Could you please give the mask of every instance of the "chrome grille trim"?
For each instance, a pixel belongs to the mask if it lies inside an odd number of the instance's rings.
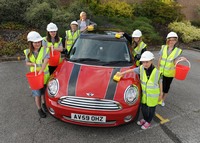
[[[80,108],[90,110],[100,110],[113,111],[120,110],[122,109],[121,105],[117,102],[112,100],[103,99],[89,98],[80,97],[70,96],[64,96],[62,97],[58,100],[58,104],[69,107],[78,108]]]
[[[115,124],[117,122],[115,121],[106,121],[105,123],[95,122],[90,122],[82,121],[74,120],[69,117],[65,116],[63,116],[64,119],[72,121],[85,123],[92,124],[109,124],[107,125],[111,124]]]

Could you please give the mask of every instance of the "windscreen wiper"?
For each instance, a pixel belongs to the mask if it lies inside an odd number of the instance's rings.
[[[103,66],[108,65],[114,65],[123,63],[127,64],[125,63],[132,63],[128,61],[111,61],[109,62],[105,62],[107,63],[103,64]]]
[[[76,62],[89,61],[101,61],[99,59],[87,58],[80,58],[76,59],[70,59],[70,61]]]

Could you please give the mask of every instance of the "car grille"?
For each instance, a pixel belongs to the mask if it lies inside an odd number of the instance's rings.
[[[111,100],[101,99],[91,98],[87,98],[71,96],[63,96],[65,97],[61,97],[58,102],[61,105],[75,108],[79,108],[91,110],[112,110],[110,111],[117,110],[121,110],[121,106],[118,102]]]

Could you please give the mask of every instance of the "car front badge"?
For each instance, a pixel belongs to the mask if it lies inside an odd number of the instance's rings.
[[[87,96],[93,96],[95,94],[91,93],[86,93]]]

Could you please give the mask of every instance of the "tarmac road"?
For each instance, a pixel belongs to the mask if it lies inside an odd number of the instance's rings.
[[[110,128],[99,128],[78,126],[62,122],[48,115],[46,119],[40,119],[38,115],[34,100],[34,98],[30,96],[30,91],[25,76],[27,69],[24,61],[8,62],[4,62],[0,63],[0,99],[0,143],[57,143],[102,143],[144,143],[196,143],[200,142],[200,74],[200,52],[191,50],[185,50],[183,54],[188,58],[191,63],[191,69],[185,81],[179,81],[174,78],[165,107],[158,106],[156,110],[157,114],[152,123],[152,127],[146,131],[142,130],[134,123],[127,124],[122,126]],[[156,57],[158,57],[158,52],[154,52]],[[162,120],[164,124],[159,124]],[[166,122],[165,118],[170,121]]]

